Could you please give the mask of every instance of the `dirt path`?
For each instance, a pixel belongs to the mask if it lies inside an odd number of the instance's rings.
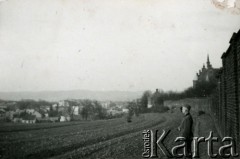
[[[198,117],[197,118],[197,128],[195,132],[195,136],[205,137],[206,138],[210,135],[210,131],[212,131],[214,137],[218,137],[219,140],[221,140],[221,139],[215,127],[215,126],[214,122],[209,114],[204,114]],[[200,143],[199,147],[201,148],[199,150],[200,154],[200,159],[210,159],[209,155],[208,157],[207,143],[205,142],[201,143]],[[213,145],[213,151],[214,153],[218,153],[218,150],[221,145],[221,143],[219,142],[214,142]],[[222,157],[216,157],[220,159]]]

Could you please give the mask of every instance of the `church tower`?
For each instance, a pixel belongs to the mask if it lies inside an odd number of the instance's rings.
[[[217,72],[218,74],[219,69],[213,68],[211,63],[210,62],[209,55],[207,55],[207,59],[206,66],[204,63],[202,69],[199,70],[199,74],[198,72],[193,80],[193,87],[196,87],[198,83],[205,82],[210,82],[215,81],[215,82],[217,81],[216,76]]]
[[[212,66],[209,59],[209,54],[207,57],[207,66],[208,70],[210,68],[212,68]]]

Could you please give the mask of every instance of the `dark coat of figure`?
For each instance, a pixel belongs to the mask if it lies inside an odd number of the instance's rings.
[[[180,127],[179,125],[178,129],[180,132],[180,136],[185,138],[186,142],[184,143],[186,143],[187,153],[187,158],[191,158],[191,145],[193,137],[193,129],[192,131],[193,125],[193,121],[192,117],[190,113],[191,106],[187,105],[186,105],[182,107],[181,110],[184,115],[184,117],[182,121]]]
[[[190,113],[187,113],[184,117],[182,121],[182,123],[180,127],[180,133],[183,138],[184,136],[186,140],[192,140],[193,136],[193,132],[192,129],[193,125],[193,121],[192,117]]]

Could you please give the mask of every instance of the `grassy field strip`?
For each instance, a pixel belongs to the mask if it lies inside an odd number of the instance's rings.
[[[52,129],[48,131],[46,130],[40,131],[26,132],[11,133],[1,137],[0,141],[2,141],[2,143],[9,143],[13,144],[14,143],[16,144],[22,142],[22,141],[27,142],[34,142],[37,140],[41,141],[44,140],[48,140],[60,138],[68,137],[72,135],[80,136],[85,135],[91,134],[93,133],[102,132],[105,128],[110,126],[113,129],[117,129],[125,127],[126,127],[127,129],[125,120],[120,120],[121,122],[109,124],[101,125],[93,126],[90,122],[89,124],[91,124],[85,127],[80,126],[76,127],[75,126],[67,129],[56,129],[54,130]],[[144,119],[142,118],[139,118],[141,119],[136,121],[136,122],[129,124],[138,124],[144,122]],[[55,132],[59,130],[59,134]]]
[[[108,123],[109,124],[116,122],[119,122],[119,119],[109,119],[107,120],[89,121],[79,121],[67,122],[47,123],[29,124],[25,125],[27,124],[13,123],[8,123],[4,124],[4,123],[0,125],[0,134],[3,133],[8,132],[12,133],[10,132],[27,131],[38,130],[47,129],[51,129],[61,127],[77,125],[89,125],[89,122],[91,122],[91,124],[97,125],[106,124]],[[110,121],[112,122],[108,122],[106,123],[106,121]]]
[[[33,135],[30,137],[34,137],[34,135],[39,137],[39,135],[46,134],[56,134],[55,132],[58,130],[62,130],[62,128],[67,128],[67,130],[75,129],[77,128],[80,130],[86,131],[87,130],[92,130],[92,127],[96,128],[100,128],[104,126],[117,125],[124,122],[122,121],[124,120],[113,120],[106,122],[106,120],[100,122],[98,121],[96,121],[96,123],[89,121],[81,122],[78,124],[75,123],[73,124],[72,125],[70,121],[67,125],[62,125],[58,127],[46,128],[41,128],[41,124],[39,127],[39,129],[29,129],[28,126],[32,127],[30,126],[32,125],[20,125],[24,128],[28,128],[28,131],[22,131],[4,132],[0,132],[0,141],[5,138],[2,137],[7,136],[11,139],[15,138],[18,139],[22,137],[30,138],[28,137],[30,136],[25,136],[29,134]],[[14,125],[11,126],[14,128]],[[52,123],[49,124],[52,125]],[[38,124],[35,125],[38,126]],[[58,124],[60,123],[55,123]],[[17,133],[17,137],[16,135]],[[68,132],[69,134],[69,131]]]
[[[12,132],[25,131],[39,130],[44,129],[48,129],[62,127],[70,126],[75,125],[80,125],[84,123],[80,122],[76,122],[74,123],[70,123],[72,124],[66,123],[50,123],[47,125],[43,124],[45,125],[39,124],[35,125],[34,123],[34,125],[30,125],[26,126],[26,124],[22,124],[14,123],[9,124],[6,126],[2,125],[0,128],[0,133]],[[12,125],[15,124],[16,124],[16,126]]]
[[[120,121],[122,122],[117,122],[110,124],[95,125],[89,125],[84,127],[81,125],[80,125],[76,127],[75,125],[71,125],[75,127],[66,127],[66,129],[65,130],[61,129],[60,128],[61,133],[56,134],[56,131],[60,129],[41,130],[38,131],[34,130],[30,132],[19,132],[9,133],[6,135],[2,134],[1,138],[0,136],[0,141],[5,142],[13,142],[17,143],[23,141],[28,141],[30,142],[36,140],[46,140],[50,139],[49,136],[51,136],[51,138],[58,137],[62,138],[63,137],[67,137],[70,135],[82,135],[89,134],[89,132],[93,133],[91,132],[103,131],[101,130],[105,128],[103,127],[108,127],[110,126],[117,129],[120,127],[122,127],[126,122],[124,121]],[[141,118],[141,119],[134,123],[135,124],[140,123],[144,121],[145,120]]]

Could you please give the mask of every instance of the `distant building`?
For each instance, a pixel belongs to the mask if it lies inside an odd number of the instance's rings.
[[[4,105],[0,105],[0,109],[7,109],[7,106]]]
[[[31,114],[30,113],[29,115],[26,111],[24,115],[21,115],[17,117],[13,117],[13,120],[11,120],[15,123],[22,123],[31,124],[36,123],[36,116]]]
[[[29,114],[31,114],[35,112],[35,110],[33,109],[26,109],[25,111]]]
[[[46,113],[45,112],[44,117],[49,117],[49,115],[50,114]]]
[[[19,114],[25,111],[26,110],[16,109],[14,113],[17,114]]]
[[[16,113],[13,111],[7,111],[5,114],[6,118],[10,120],[14,119],[13,118],[13,115]]]
[[[125,108],[123,108],[122,111],[124,113],[128,113],[129,111],[129,109]]]
[[[109,109],[108,108],[107,113],[113,115],[122,114],[123,113],[121,109],[121,112],[120,110],[112,109],[113,108]]]
[[[69,107],[70,105],[68,101],[66,100],[62,100],[64,101],[59,101],[58,105],[59,103],[59,107]]]
[[[42,114],[38,113],[40,112],[35,111],[31,114],[34,115],[37,117],[35,118],[42,118]]]
[[[60,122],[64,122],[69,121],[71,120],[70,116],[60,116]]]
[[[13,118],[13,122],[16,123],[21,123],[22,122],[22,118]]]
[[[32,124],[36,123],[36,119],[34,118],[32,119],[23,119],[22,118],[21,123]]]
[[[80,110],[79,106],[73,106],[73,115],[79,115],[79,108]]]
[[[48,105],[44,106],[40,106],[40,110],[41,109],[45,111],[50,111],[50,106],[46,106]]]
[[[157,88],[155,93],[153,93],[151,100],[152,107],[153,105],[154,107],[157,106],[163,105],[163,100],[161,96],[161,94]]]
[[[59,117],[49,117],[48,119],[52,122],[58,122],[59,121]]]
[[[6,116],[5,115],[6,111],[4,109],[0,109],[0,117]]]
[[[196,73],[196,75],[193,81],[193,85],[194,89],[196,87],[198,83],[205,82],[217,82],[217,80],[216,76],[219,70],[218,68],[213,68],[211,64],[209,58],[209,54],[207,57],[207,66],[206,68],[204,63],[203,66],[201,70],[200,69],[198,73]]]
[[[103,108],[108,109],[110,105],[110,102],[106,101],[102,101],[104,102],[100,102]]]
[[[53,105],[52,103],[52,108],[53,110],[57,110],[58,104],[54,103]],[[50,109],[49,108],[49,110],[50,110]]]
[[[29,114],[33,115],[37,118],[42,118],[42,114],[37,111],[33,109],[26,109],[26,112]]]
[[[152,108],[152,102],[150,97],[148,97],[148,101],[147,108]]]

